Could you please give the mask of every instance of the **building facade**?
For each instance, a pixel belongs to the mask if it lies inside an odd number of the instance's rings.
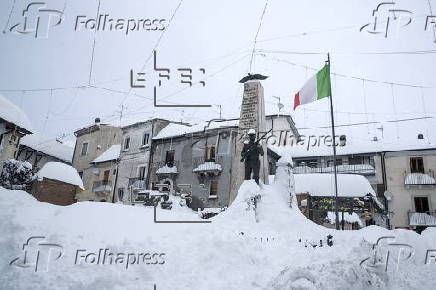
[[[27,117],[23,111],[12,103],[7,99],[0,95],[0,105],[2,109],[0,113],[0,171],[3,166],[3,161],[16,158],[17,153],[19,148],[20,138],[28,134],[31,134],[32,129],[29,121]]]
[[[115,202],[121,202],[130,203],[132,200],[132,190],[138,190],[145,189],[146,185],[149,168],[151,143],[153,137],[161,131],[166,126],[171,122],[163,119],[154,118],[143,122],[139,122],[126,126],[122,128],[122,140],[121,149],[118,166],[118,172],[114,198]]]
[[[387,192],[386,196],[391,214],[391,224],[392,228],[400,228],[415,229],[419,231],[428,226],[436,226],[436,184],[435,180],[436,160],[436,149],[428,149],[424,150],[417,150],[390,152],[383,153],[386,173]]]
[[[122,132],[120,128],[100,123],[100,119],[96,117],[95,124],[75,131],[76,141],[73,158],[73,167],[76,168],[82,178],[85,190],[77,193],[75,198],[79,201],[101,201],[112,202],[112,197],[114,184],[117,171],[116,166],[119,154]],[[105,152],[107,157],[98,159]],[[114,154],[116,158],[112,158]]]
[[[236,156],[236,143],[243,140],[237,140],[238,120],[208,122],[190,127],[183,126],[176,124],[170,124],[154,138],[152,143],[148,185],[153,189],[167,191],[173,194],[184,192],[191,192],[192,199],[191,208],[195,210],[202,208],[220,208],[228,206],[233,201],[231,196],[236,196],[231,187],[233,177],[232,172],[233,159],[240,163],[240,156]],[[283,115],[271,115],[266,117],[266,130],[296,132],[291,116]],[[276,160],[280,157],[271,150],[267,150],[270,174],[274,172]]]

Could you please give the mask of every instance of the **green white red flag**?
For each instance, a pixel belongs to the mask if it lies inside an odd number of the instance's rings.
[[[295,94],[294,101],[294,111],[297,106],[302,105],[313,102],[322,98],[331,96],[331,88],[330,71],[330,67],[327,63],[323,68],[308,80],[299,92]]]

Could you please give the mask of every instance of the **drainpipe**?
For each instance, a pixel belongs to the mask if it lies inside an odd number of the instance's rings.
[[[116,174],[115,178],[114,185],[112,192],[113,192],[112,195],[112,201],[110,202],[114,203],[115,195],[116,191],[115,193],[115,189],[118,187],[116,187],[118,178],[118,163],[120,162],[116,161],[115,164]]]
[[[151,127],[152,125],[151,132],[150,149],[149,153],[147,174],[146,183],[146,187],[150,189],[152,188],[149,186],[151,170],[152,166],[153,158],[153,148],[154,126],[154,119],[152,119],[152,122]]]
[[[387,187],[386,167],[385,162],[385,156],[386,152],[381,152],[380,156],[381,160],[382,174],[382,179],[384,187],[384,192],[386,192],[388,188]],[[388,202],[385,197],[384,200],[384,202],[387,214],[389,214]],[[390,229],[390,219],[388,216],[386,223],[388,229]]]

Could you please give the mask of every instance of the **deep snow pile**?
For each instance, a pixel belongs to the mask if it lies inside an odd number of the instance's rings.
[[[433,289],[436,282],[435,274],[436,264],[424,265],[426,250],[435,248],[436,231],[426,230],[421,236],[413,232],[402,230],[390,231],[373,226],[357,231],[337,231],[321,227],[306,219],[296,207],[290,208],[289,204],[290,180],[283,176],[271,185],[263,185],[261,189],[252,181],[245,182],[241,187],[237,198],[229,208],[212,219],[212,223],[153,223],[153,208],[115,204],[83,202],[64,207],[39,202],[25,192],[0,189],[0,264],[0,285],[5,289],[57,289],[153,289],[153,283],[160,289],[355,289]],[[33,267],[24,268],[9,264],[14,258],[22,256],[23,245],[30,236],[44,236],[46,241],[62,245],[63,256],[50,262],[48,270],[35,272]],[[374,252],[372,246],[381,236],[395,236],[396,242],[412,245],[414,252],[411,258],[400,262],[397,270],[392,264],[385,273],[382,263],[371,263]],[[116,264],[86,263],[85,254],[98,253],[101,248],[113,253],[129,254],[146,253],[164,254],[156,264],[146,264],[143,257],[132,264],[127,265],[125,259]],[[185,208],[176,206],[170,211],[157,208],[157,220],[192,220],[200,221],[197,214]],[[256,207],[258,222],[250,198],[261,194]],[[333,236],[333,247],[325,246],[328,234]],[[319,246],[321,239],[324,246]]]

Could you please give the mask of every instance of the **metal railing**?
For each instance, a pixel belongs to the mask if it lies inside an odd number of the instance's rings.
[[[146,187],[146,179],[141,177],[136,177],[134,178],[129,178],[129,180],[128,185],[134,189],[145,189]]]
[[[404,174],[404,184],[407,185],[436,185],[434,171],[434,170],[429,169],[431,170],[420,172],[415,172],[405,171]]]
[[[366,175],[374,175],[376,171],[373,165],[369,164],[351,164],[347,165],[336,165],[337,173],[348,173]],[[297,174],[308,173],[334,173],[334,166],[321,166],[317,167],[301,166],[295,166],[293,172]]]
[[[99,187],[102,187],[103,190],[100,191],[111,191],[112,189],[112,181],[108,180],[101,180],[99,181],[94,181],[93,184],[92,189],[93,191]]]
[[[411,226],[436,226],[436,211],[419,212],[415,212],[409,211],[408,214],[408,224]]]
[[[215,158],[196,157],[193,157],[192,160],[192,164],[193,168],[195,168],[202,164],[206,162],[214,162],[218,164],[223,165],[223,157],[221,156],[215,156]]]

